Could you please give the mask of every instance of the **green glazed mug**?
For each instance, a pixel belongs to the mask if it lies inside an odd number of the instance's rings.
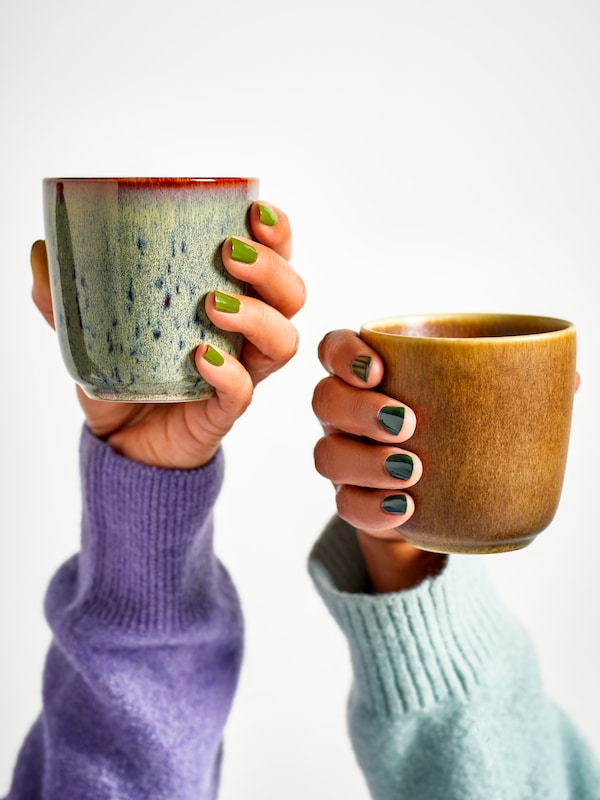
[[[258,180],[251,178],[48,178],[43,181],[44,220],[55,321],[62,355],[69,373],[91,398],[124,402],[168,402],[197,400],[209,396],[214,390],[201,378],[194,365],[194,351],[205,340],[238,357],[242,343],[241,336],[216,329],[204,312],[204,298],[212,289],[244,294],[246,287],[227,273],[221,258],[221,245],[230,236],[249,237],[248,208],[258,196]]]
[[[528,545],[552,521],[559,503],[566,464],[576,375],[576,333],[572,322],[546,317],[503,314],[447,314],[389,318],[363,324],[360,336],[382,356],[385,367],[384,380],[377,389],[414,409],[418,423],[414,435],[405,446],[418,455],[423,463],[423,478],[409,490],[415,502],[415,513],[398,531],[418,548],[438,552],[488,553],[514,550]]]

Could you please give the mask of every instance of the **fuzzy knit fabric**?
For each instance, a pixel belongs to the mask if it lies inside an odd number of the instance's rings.
[[[21,749],[8,800],[204,800],[217,797],[223,732],[238,678],[242,648],[242,618],[237,595],[212,546],[212,509],[223,478],[222,454],[201,470],[173,471],[155,469],[126,460],[84,430],[81,447],[83,507],[81,552],[58,571],[47,592],[46,614],[54,636],[44,674],[42,712]],[[311,553],[310,570],[323,599],[348,640],[355,678],[349,701],[350,736],[374,800],[600,800],[600,772],[597,761],[568,719],[544,695],[532,647],[523,630],[502,606],[483,575],[479,557],[451,557],[441,574],[406,592],[372,595],[354,531],[336,518],[328,527]],[[320,800],[317,775],[314,796]]]
[[[54,637],[46,662],[43,684],[43,710],[23,746],[16,765],[9,800],[205,800],[217,796],[223,730],[238,679],[242,646],[242,619],[238,598],[227,573],[214,556],[212,510],[223,479],[223,460],[220,452],[203,470],[165,471],[126,460],[84,429],[80,453],[83,490],[82,551],[59,570],[48,588],[45,612]]]
[[[544,694],[536,659],[529,637],[501,603],[484,574],[481,556],[450,556],[442,573],[405,592],[372,595],[354,530],[337,518],[332,521],[312,551],[309,567],[319,593],[346,637],[352,659],[354,679],[348,707],[351,740],[374,800],[600,800],[600,771],[599,762],[568,719]]]

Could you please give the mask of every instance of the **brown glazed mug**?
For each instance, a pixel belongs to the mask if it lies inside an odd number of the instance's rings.
[[[423,460],[423,478],[410,490],[415,502],[415,513],[399,530],[404,538],[421,549],[438,552],[487,553],[514,550],[528,545],[552,520],[559,503],[566,463],[576,374],[576,332],[572,322],[547,317],[503,314],[453,314],[394,317],[363,324],[360,336],[381,355],[385,366],[384,379],[377,389],[414,409],[417,419],[416,432],[406,446]]]

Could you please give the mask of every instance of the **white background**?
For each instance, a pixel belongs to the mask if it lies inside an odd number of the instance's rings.
[[[39,709],[40,677],[49,634],[41,612],[45,586],[56,567],[77,549],[80,504],[76,452],[82,418],[53,336],[30,303],[29,247],[42,236],[41,179],[47,175],[254,175],[261,178],[262,197],[287,210],[294,226],[294,265],[306,280],[310,299],[297,321],[303,340],[296,360],[257,391],[254,405],[227,441],[228,475],[218,508],[218,549],[238,583],[247,616],[247,648],[242,680],[227,733],[223,799],[368,797],[346,736],[344,714],[350,675],[345,644],[317,597],[304,571],[307,552],[333,508],[333,490],[312,468],[312,447],[320,432],[310,408],[311,389],[323,374],[314,352],[326,330],[393,313],[459,310],[529,312],[565,317],[578,323],[582,387],[576,400],[570,457],[560,510],[551,527],[526,551],[487,559],[499,591],[528,627],[537,644],[547,685],[600,751],[597,561],[600,556],[598,523],[599,371],[598,273],[600,201],[600,6],[593,0],[480,0],[245,2],[103,2],[15,0],[0,10],[1,114],[0,224],[2,228],[0,480],[0,795],[7,786],[18,747]],[[506,442],[506,470],[519,457]]]

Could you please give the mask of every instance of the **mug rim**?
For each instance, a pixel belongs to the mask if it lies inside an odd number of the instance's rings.
[[[84,184],[99,183],[109,183],[122,184],[130,186],[148,185],[167,186],[220,185],[240,185],[258,183],[258,178],[252,177],[139,177],[125,177],[43,177],[43,184],[50,185],[60,183],[80,183]]]
[[[569,320],[545,315],[529,314],[485,312],[451,312],[445,313],[395,315],[373,319],[361,324],[360,332],[366,332],[391,338],[429,341],[433,340],[452,342],[462,341],[469,342],[485,341],[489,342],[522,339],[531,339],[535,337],[564,334],[570,331],[575,331],[575,324]],[[464,320],[471,321],[480,320],[484,322],[494,320],[514,324],[516,328],[521,323],[536,321],[541,326],[541,330],[517,333],[493,334],[478,336],[447,336],[429,335],[425,333],[396,332],[382,328],[401,323],[412,323],[416,326],[427,322],[440,323],[446,321],[451,322],[456,320]]]

